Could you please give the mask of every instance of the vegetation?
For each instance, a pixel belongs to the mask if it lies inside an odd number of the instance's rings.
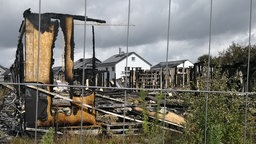
[[[13,138],[10,142],[10,144],[30,144],[34,143],[34,139],[33,139],[30,137],[17,137]]]
[[[163,94],[161,93],[156,96],[157,98],[157,105],[155,110],[156,112],[152,121],[150,121],[148,111],[146,98],[147,92],[145,91],[141,91],[140,94],[140,102],[143,109],[143,129],[142,133],[143,137],[142,136],[141,142],[146,143],[151,143],[153,144],[162,143],[163,133],[163,129],[161,129],[162,124],[158,122],[158,116],[160,109],[160,100],[163,99]]]
[[[205,118],[205,96],[209,95],[208,96],[208,107],[207,112],[208,110],[207,121],[207,143],[211,144],[222,143],[243,143],[244,113],[243,96],[238,95],[234,94],[214,93],[199,93],[198,95],[190,96],[192,95],[187,96],[186,99],[189,105],[188,112],[189,112],[186,117],[186,121],[184,134],[178,142],[181,143],[204,143]],[[227,91],[228,89],[226,85],[227,79],[225,75],[221,75],[217,72],[213,76],[212,80],[211,78],[210,90]],[[201,86],[206,86],[205,81],[201,80],[200,83]]]
[[[50,130],[44,134],[40,142],[40,144],[54,144],[54,130],[52,127],[48,129]]]
[[[241,95],[237,93],[223,93],[230,91],[235,92],[239,91],[242,92],[245,90],[246,76],[246,71],[248,47],[242,47],[236,44],[232,44],[226,51],[221,52],[219,56],[215,57],[210,57],[211,63],[210,63],[213,70],[209,82],[209,90],[214,91],[224,91],[221,93],[193,93],[187,94],[182,93],[187,104],[189,106],[187,110],[185,129],[184,133],[181,138],[176,141],[178,143],[204,143],[205,139],[204,135],[205,129],[206,97],[208,97],[207,122],[207,129],[206,133],[207,143],[211,144],[220,143],[243,143],[244,135],[245,101],[245,95]],[[255,136],[255,117],[252,116],[255,115],[255,96],[250,96],[248,102],[249,109],[247,115],[247,135],[246,139],[247,143],[252,143],[256,141]],[[254,75],[256,68],[255,62],[256,54],[256,47],[254,46],[251,50],[250,75]],[[202,75],[198,81],[197,89],[206,90],[207,75]],[[198,58],[198,62],[204,63],[204,69],[203,73],[207,74],[207,68],[208,56],[204,55]],[[250,84],[249,91],[255,90],[254,77],[250,76],[249,80]],[[242,73],[242,75],[238,74]]]
[[[122,142],[122,137],[120,136],[121,137],[110,138],[104,137],[106,138],[100,138],[96,136],[88,136],[88,135],[83,137],[83,143],[87,144],[121,144]],[[61,136],[55,140],[54,144],[80,144],[80,135],[66,134]],[[34,138],[26,137],[17,137],[13,139],[12,139],[10,143],[13,144],[27,144],[34,143]],[[131,138],[126,138],[126,142],[136,142],[136,139],[129,137]],[[45,140],[44,142],[46,142]],[[42,141],[41,142],[42,144]]]
[[[219,53],[219,55],[215,57],[210,57],[211,63],[209,64],[213,67],[218,68],[218,69],[221,74],[225,74],[227,79],[227,83],[226,83],[229,90],[242,91],[240,92],[245,91],[245,87],[247,80],[247,75],[248,55],[248,45],[247,47],[243,47],[238,44],[233,43],[233,44],[229,46],[229,48]],[[256,89],[256,46],[252,46],[250,52],[250,59],[249,80],[249,86],[248,91],[255,91]],[[208,62],[208,55],[203,55],[198,58],[198,62],[204,63],[204,66],[207,66]]]
[[[238,70],[240,71],[240,74],[242,78],[243,79],[242,84],[245,84],[247,81],[247,76],[248,56],[248,51],[249,49],[247,45],[247,47],[243,47],[237,44],[235,44],[233,43],[227,50],[220,53],[219,55],[220,56],[216,58],[218,62],[219,63],[225,66],[230,69],[227,76],[231,81],[234,81],[237,77],[235,72]],[[255,91],[256,83],[255,84],[256,78],[256,47],[255,45],[251,47],[250,52],[250,58],[249,77],[249,86],[248,91]]]

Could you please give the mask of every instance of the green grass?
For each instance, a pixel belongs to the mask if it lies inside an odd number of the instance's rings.
[[[33,139],[29,137],[16,137],[10,141],[10,144],[29,144],[34,143],[34,139]]]
[[[81,140],[80,135],[78,134],[70,134],[58,135],[56,138],[52,137],[54,133],[49,132],[44,135],[40,140],[39,138],[39,144],[50,142],[54,142],[54,144],[80,144]],[[122,144],[123,142],[123,136],[121,135],[116,136],[108,137],[104,135],[83,135],[82,140],[84,144]],[[131,136],[125,136],[125,143],[132,144],[161,144],[162,142],[162,132],[156,135],[152,136],[137,135]],[[12,144],[27,144],[34,143],[34,137],[16,137],[9,142]],[[166,132],[165,139],[165,143],[174,143],[175,137],[177,137],[177,134],[173,134],[168,132]]]

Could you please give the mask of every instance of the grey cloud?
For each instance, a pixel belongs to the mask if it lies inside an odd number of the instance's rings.
[[[170,37],[171,41],[171,46],[175,47],[170,55],[170,58],[175,58],[175,56],[181,58],[197,59],[197,56],[204,54],[206,48],[207,52],[207,47],[209,31],[209,15],[210,1],[204,0],[172,0],[171,29]],[[169,0],[131,0],[131,12],[130,23],[136,25],[130,27],[129,45],[131,50],[137,51],[151,61],[161,61],[164,55],[165,51],[160,49],[156,52],[152,52],[147,49],[158,49],[160,42],[164,50],[166,46],[167,30],[168,4]],[[213,0],[213,12],[212,31],[213,37],[221,37],[216,39],[219,41],[225,41],[236,35],[244,35],[248,33],[249,1],[233,0]],[[18,1],[20,0],[6,0],[0,2],[0,16],[1,20],[0,27],[0,49],[3,50],[16,47],[17,43],[18,30],[22,19],[22,14],[25,9],[30,8],[32,12],[38,12],[38,1],[28,0]],[[127,24],[127,17],[128,1],[112,0],[87,0],[87,16],[106,20],[110,24]],[[126,46],[126,34],[127,30],[125,26],[121,27],[113,26],[95,26],[96,42],[96,47],[98,50],[107,49],[105,50]],[[67,0],[44,0],[42,3],[42,12],[51,12],[75,14],[84,15],[84,0],[77,0],[73,1]],[[76,47],[80,52],[84,43],[83,26],[76,26],[75,37]],[[92,43],[91,40],[91,26],[87,25],[87,34],[86,47],[88,47],[88,52],[91,52],[90,48]],[[253,28],[255,28],[255,20],[256,6],[254,3],[253,8]],[[5,57],[9,59],[13,58],[12,52],[5,51]],[[4,64],[2,55],[0,59],[0,64]],[[190,50],[194,51],[193,55],[190,54]],[[56,48],[62,47],[59,43]],[[60,36],[57,41],[61,41]],[[61,30],[58,34],[61,35]]]

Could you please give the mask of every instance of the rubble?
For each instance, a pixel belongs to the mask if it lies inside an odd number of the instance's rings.
[[[185,119],[183,117],[176,114],[172,112],[166,110],[166,114],[164,117],[164,114],[158,113],[158,116],[157,116],[158,118],[163,120],[164,118],[167,122],[168,121],[172,123],[174,123],[180,125],[181,125],[185,123]],[[155,112],[153,112],[147,111],[148,115],[153,117],[156,116],[157,113]],[[139,107],[135,107],[134,110],[138,112],[141,112],[141,114],[144,110],[143,109]]]
[[[14,92],[10,92],[10,93],[2,95],[1,97],[0,106],[0,143],[8,143],[12,138],[20,133],[20,126],[18,122],[18,113],[19,113],[16,108],[15,99],[16,101],[16,95]]]

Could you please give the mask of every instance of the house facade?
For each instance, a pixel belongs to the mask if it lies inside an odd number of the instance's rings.
[[[73,71],[76,78],[81,79],[82,75],[82,74],[79,73],[83,71],[83,67],[86,70],[92,70],[93,68],[93,60],[94,59],[90,58],[85,59],[81,58],[74,62],[74,64]],[[64,66],[55,66],[57,67],[53,67],[53,75],[55,80],[65,81],[65,75],[64,68],[65,70]],[[95,64],[96,66],[100,63],[102,62],[96,58],[95,59]],[[79,74],[81,75],[78,75]]]
[[[82,58],[78,59],[78,60],[74,62],[74,70],[80,69],[84,69],[82,68],[87,69],[92,69],[93,67],[93,58],[87,58],[85,59]],[[95,58],[95,64],[96,68],[98,64],[99,65],[101,62],[99,59]]]
[[[130,70],[138,70],[142,69],[145,70],[149,70],[151,66],[151,64],[136,53],[134,52],[125,53],[123,52],[119,52],[119,54],[114,55],[110,57],[101,63],[97,68],[100,70],[105,70],[109,72],[109,76],[110,80],[114,80],[122,78],[129,75]]]
[[[183,60],[171,61],[165,62],[161,62],[157,64],[151,68],[151,71],[162,71],[165,78],[164,83],[161,85],[166,88],[171,87],[181,87],[190,86],[191,76],[190,72],[192,67],[193,69],[194,65],[194,64],[188,60],[187,59]],[[166,71],[166,66],[167,68],[167,74]]]
[[[84,82],[88,81],[87,80],[91,82],[90,85],[92,85],[92,84],[91,80],[92,82],[96,76],[99,80],[100,74],[101,74],[96,68],[94,70],[93,68],[93,63],[95,62],[95,66],[96,67],[102,62],[96,58],[94,62],[93,59],[94,58],[89,58],[85,59],[81,58],[74,62],[73,72],[74,78],[75,79],[73,79],[76,84],[79,83],[80,85],[83,81],[82,79],[84,78]],[[65,81],[65,77],[64,66],[56,66],[58,67],[54,67],[53,70],[54,81],[66,82]],[[84,72],[84,76],[83,78],[83,74]]]

